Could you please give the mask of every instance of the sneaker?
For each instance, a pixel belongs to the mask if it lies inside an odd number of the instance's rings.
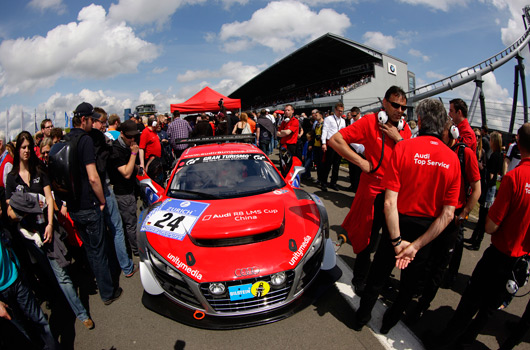
[[[82,322],[85,327],[90,330],[94,328],[95,326],[93,321],[89,318],[87,320],[83,321]]]
[[[133,269],[131,273],[125,275],[126,278],[130,278],[133,277],[138,270],[138,265],[134,264],[133,265]]]
[[[323,192],[327,192],[327,186],[324,184],[321,185],[321,189]]]
[[[120,287],[118,287],[118,288],[114,294],[114,296],[110,299],[104,301],[104,304],[107,306],[111,304],[115,301],[120,298],[123,293],[123,289]]]
[[[336,191],[339,191],[339,189],[337,185],[336,184],[332,184],[328,187]]]

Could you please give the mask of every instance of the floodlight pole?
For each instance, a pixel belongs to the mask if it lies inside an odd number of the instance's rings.
[[[485,99],[483,91],[483,81],[480,74],[474,81],[476,86],[472,100],[470,106],[468,113],[468,117],[470,118],[469,123],[471,124],[473,120],[477,105],[478,101],[480,104],[481,113],[482,121],[482,126],[487,126],[487,119],[486,114]]]

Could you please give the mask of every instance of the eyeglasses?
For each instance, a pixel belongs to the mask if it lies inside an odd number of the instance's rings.
[[[402,111],[406,111],[408,107],[405,105],[401,105],[395,102],[393,102],[389,101],[389,102],[393,108],[397,109],[401,109]]]
[[[48,151],[45,151],[40,153],[43,155],[45,155],[51,153]]]

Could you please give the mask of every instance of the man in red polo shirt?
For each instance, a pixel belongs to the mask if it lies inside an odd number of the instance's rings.
[[[139,150],[140,168],[142,169],[146,168],[145,163],[149,167],[150,161],[156,157],[160,158],[162,149],[161,148],[161,144],[158,136],[156,132],[157,123],[155,115],[151,115],[148,119],[148,123],[146,128],[142,132],[140,137]]]
[[[398,143],[392,152],[392,156],[381,185],[386,189],[385,196],[384,209],[387,225],[383,227],[383,232],[367,281],[366,287],[360,301],[360,306],[356,313],[354,329],[358,331],[371,319],[371,312],[394,266],[402,269],[398,297],[385,314],[380,332],[385,335],[399,320],[412,298],[418,281],[423,275],[426,260],[429,256],[432,241],[441,233],[453,218],[460,190],[460,165],[457,155],[439,139],[441,136],[448,118],[443,104],[439,100],[427,99],[420,102],[416,108],[420,132],[418,137]]]
[[[458,142],[462,142],[472,149],[476,154],[477,144],[477,140],[475,134],[470,125],[468,121],[467,116],[468,111],[467,104],[461,99],[457,98],[450,101],[450,106],[449,115],[458,128],[460,137],[459,136]]]
[[[284,111],[284,118],[277,132],[277,137],[280,138],[280,143],[281,147],[285,147],[293,157],[296,155],[296,148],[298,137],[299,127],[299,123],[298,119],[294,117],[294,107],[290,104],[286,104]]]
[[[455,313],[442,334],[434,339],[439,345],[448,348],[453,348],[452,342],[463,345],[472,344],[495,310],[499,308],[504,300],[512,294],[507,291],[507,282],[514,279],[513,269],[518,264],[525,263],[521,258],[530,252],[530,193],[530,123],[525,123],[518,131],[521,160],[520,165],[504,176],[495,201],[489,210],[486,222],[486,233],[491,234],[491,246],[487,248],[474,270],[470,280]]]
[[[405,92],[397,86],[392,86],[386,92],[382,103],[388,119],[386,124],[379,123],[377,113],[368,114],[354,123],[334,134],[327,142],[339,155],[361,168],[362,172],[357,191],[351,208],[343,223],[342,227],[346,230],[354,251],[357,254],[354,267],[354,277],[352,282],[357,294],[362,293],[365,279],[371,264],[370,255],[375,249],[376,238],[384,222],[383,211],[384,188],[382,187],[381,182],[394,147],[398,141],[410,138],[411,134],[409,126],[403,122],[403,129],[399,132],[397,127],[407,108],[407,101]],[[350,149],[350,143],[357,143],[365,146],[365,159]]]

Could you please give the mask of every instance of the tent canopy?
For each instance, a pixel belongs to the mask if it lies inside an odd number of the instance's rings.
[[[227,97],[208,87],[205,87],[200,91],[185,102],[178,104],[170,104],[171,112],[177,110],[183,114],[187,114],[205,112],[215,112],[220,110],[219,101],[223,98],[223,103],[226,109],[228,110],[241,108],[241,99],[232,99]]]

